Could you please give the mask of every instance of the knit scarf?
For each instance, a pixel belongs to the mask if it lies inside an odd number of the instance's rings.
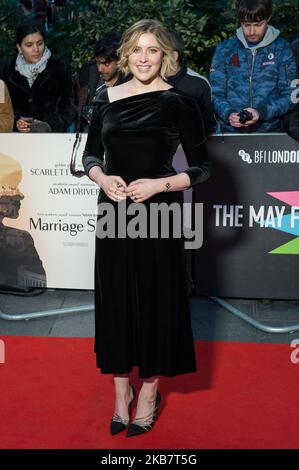
[[[51,56],[51,52],[46,46],[43,55],[39,62],[33,64],[27,63],[21,53],[18,54],[16,61],[15,68],[20,74],[26,78],[31,88],[38,74],[42,72],[46,68],[48,60]]]

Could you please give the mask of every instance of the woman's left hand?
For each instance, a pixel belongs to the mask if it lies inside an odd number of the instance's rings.
[[[139,179],[132,182],[125,188],[127,195],[135,202],[142,202],[148,199],[155,194],[160,192],[160,187],[158,179],[149,179],[143,178],[145,179]]]

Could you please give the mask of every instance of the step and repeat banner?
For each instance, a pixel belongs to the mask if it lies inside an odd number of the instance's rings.
[[[203,244],[200,249],[192,250],[194,283],[198,294],[234,297],[298,299],[299,295],[299,143],[285,135],[265,135],[228,135],[211,137],[209,143],[212,165],[212,175],[210,180],[195,189],[193,202],[203,207],[203,223],[201,227]],[[69,162],[75,138],[75,134],[22,134],[0,134],[0,288],[42,287],[80,289],[93,289],[94,242],[96,225],[96,207],[99,188],[86,177],[78,179],[71,176],[69,170]],[[175,160],[176,169],[184,169],[184,155],[179,150]],[[82,135],[82,139],[78,152],[79,163],[85,145],[86,135]],[[190,201],[190,190],[185,197],[185,201]]]
[[[299,143],[287,135],[267,134],[237,135],[213,136],[210,142],[210,152],[213,166],[210,180],[196,188],[194,195],[195,202],[203,202],[204,211],[203,240],[203,247],[195,253],[193,274],[197,293],[207,295],[248,298],[299,299]]]

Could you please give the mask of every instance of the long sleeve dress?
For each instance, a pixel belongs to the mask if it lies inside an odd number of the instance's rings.
[[[134,366],[138,366],[141,379],[159,375],[172,377],[178,374],[194,372],[196,368],[184,258],[184,237],[177,234],[178,226],[184,222],[174,223],[170,212],[168,224],[170,233],[165,236],[165,215],[157,223],[158,228],[153,237],[150,229],[152,224],[151,207],[182,207],[184,192],[178,191],[158,193],[142,203],[135,203],[129,196],[125,201],[114,202],[101,190],[98,202],[99,211],[96,241],[95,270],[95,348],[97,364],[102,373],[129,374]],[[189,166],[186,170],[192,186],[204,181],[209,177],[210,168],[207,153],[203,122],[192,99],[172,88],[167,90],[149,92],[110,102],[106,88],[99,96],[90,127],[83,158],[84,169],[87,175],[92,167],[99,165],[107,175],[120,175],[127,184],[139,178],[158,178],[176,175],[171,161],[180,142],[183,146]],[[137,236],[132,236],[132,224],[140,206],[146,210],[147,234],[141,236],[136,223]],[[104,237],[102,233],[105,223],[115,229],[112,235]],[[115,210],[115,223],[111,225],[111,214],[106,203]],[[128,217],[119,216],[120,210]]]

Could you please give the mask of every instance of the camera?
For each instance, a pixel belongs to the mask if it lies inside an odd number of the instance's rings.
[[[244,124],[248,121],[252,119],[253,117],[252,113],[246,110],[247,109],[242,109],[238,114],[239,118],[239,122],[242,124]]]
[[[29,124],[33,123],[34,119],[33,117],[26,117],[22,116],[19,118],[25,121]]]

